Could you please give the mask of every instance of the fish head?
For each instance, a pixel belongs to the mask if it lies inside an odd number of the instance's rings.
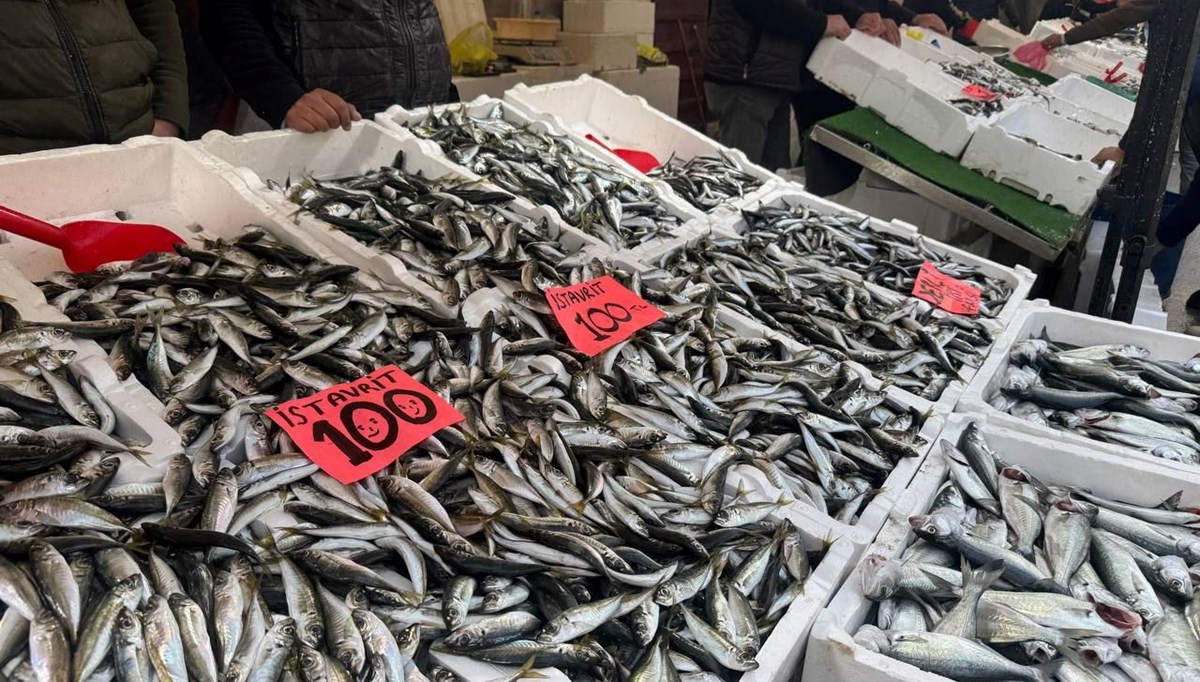
[[[924,539],[938,543],[960,536],[964,532],[962,512],[951,508],[945,508],[934,513],[910,517],[909,521],[912,531]]]
[[[654,601],[662,605],[672,605],[679,602],[678,594],[679,590],[675,584],[669,582],[661,585],[656,588],[654,594]]]
[[[864,595],[870,599],[878,601],[893,596],[897,591],[901,575],[901,563],[880,555],[870,555],[864,563],[864,569],[862,577],[862,587]]]
[[[316,681],[327,680],[325,660],[321,652],[307,645],[302,643],[299,648],[299,652],[297,658],[303,679],[311,681]]]
[[[1039,375],[1035,370],[1025,367],[1011,366],[1005,376],[1001,388],[1002,392],[1018,395],[1026,395],[1039,381]]]
[[[1103,637],[1089,637],[1078,640],[1076,650],[1084,663],[1093,668],[1097,668],[1110,663],[1114,663],[1122,656],[1123,651],[1115,639]]]
[[[867,624],[862,626],[854,636],[854,641],[857,645],[875,653],[885,653],[890,650],[891,646],[888,633],[875,626]]]
[[[1014,345],[1009,354],[1010,360],[1015,363],[1026,365],[1034,365],[1039,358],[1051,352],[1050,346],[1048,342],[1042,339],[1029,339]]]
[[[276,621],[276,639],[280,642],[287,642],[296,640],[297,628],[296,621],[290,617],[286,617]]]
[[[1157,599],[1152,593],[1148,595],[1138,595],[1129,601],[1133,609],[1142,619],[1146,626],[1151,627],[1161,621],[1164,616],[1163,608]]]
[[[1185,561],[1180,557],[1172,555],[1157,557],[1151,564],[1151,569],[1157,577],[1158,584],[1166,589],[1169,594],[1184,600],[1191,600],[1193,592],[1193,585],[1189,568]]]
[[[1078,429],[1085,425],[1085,421],[1082,417],[1075,413],[1063,410],[1058,410],[1051,413],[1047,418],[1051,423],[1059,425],[1072,430]]]
[[[1039,641],[1028,641],[1022,643],[1021,647],[1027,657],[1036,664],[1043,664],[1048,663],[1057,657],[1057,649],[1053,646],[1047,643]]]
[[[476,632],[469,628],[463,628],[447,635],[443,641],[446,646],[453,649],[472,649],[481,646],[482,639]]]

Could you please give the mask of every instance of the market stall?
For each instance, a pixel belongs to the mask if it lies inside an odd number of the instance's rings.
[[[523,84],[461,104],[388,111],[334,132],[210,133],[195,143],[153,138],[0,158],[0,205],[59,224],[83,218],[162,226],[179,237],[172,250],[71,273],[52,226],[6,235],[0,246],[0,671],[4,679],[319,680],[713,680],[1030,679],[1098,680],[1107,665],[1188,675],[1200,669],[1189,566],[1198,563],[1200,341],[1030,302],[1036,275],[921,235],[920,226],[881,220],[811,194],[606,81],[585,75],[569,82]],[[859,159],[1051,261],[1078,241],[1102,177],[1070,172],[1079,159],[1054,159],[1057,179],[1093,187],[1079,213],[1054,204],[1041,181],[998,183],[973,168],[970,185],[911,156],[916,117],[896,113],[884,139],[853,139],[854,120],[826,121],[817,139]],[[1076,133],[1081,108],[1064,101],[1017,121],[935,105],[965,138],[940,140],[964,156],[984,129],[1019,137],[1022,124]],[[911,36],[905,56],[918,60],[950,51]],[[962,52],[947,63],[980,65],[988,59]],[[866,96],[874,79],[843,82]],[[961,78],[939,68],[930,84]]]

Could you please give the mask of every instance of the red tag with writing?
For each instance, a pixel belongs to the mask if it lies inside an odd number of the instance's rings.
[[[609,276],[605,276],[569,287],[546,289],[546,296],[553,314],[575,348],[590,356],[594,356],[631,336],[635,332],[665,317],[665,313],[647,302]]]
[[[999,98],[998,94],[976,84],[968,84],[963,87],[962,92],[969,98],[981,101],[991,101]]]
[[[921,267],[913,288],[912,295],[951,313],[967,315],[973,315],[979,312],[982,292],[975,286],[958,280],[942,273],[926,260]]]
[[[438,395],[395,366],[385,366],[357,380],[336,385],[310,396],[289,401],[269,409],[266,414],[287,433],[301,451],[324,471],[344,484],[350,484],[385,468],[414,446],[442,428],[461,421],[464,417]]]

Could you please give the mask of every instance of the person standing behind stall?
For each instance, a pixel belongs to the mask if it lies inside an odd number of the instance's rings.
[[[0,0],[0,155],[22,153],[94,143],[117,143],[138,135],[179,136],[188,126],[188,111],[186,67],[180,31],[172,0],[93,0],[86,2],[63,0]]]
[[[846,38],[850,32],[850,21],[857,21],[861,12],[850,3],[838,0],[836,4],[852,15],[820,10],[805,0],[711,0],[708,28],[705,73],[705,96],[709,107],[719,118],[721,144],[741,150],[752,161],[773,171],[790,166],[790,132],[789,109],[793,95],[800,90],[801,73],[815,44],[823,37]],[[836,6],[831,0],[824,5]]]
[[[200,3],[201,32],[237,95],[270,125],[309,133],[348,127],[363,116],[371,116],[395,104],[410,108],[453,101],[449,53],[434,0],[205,0]]]

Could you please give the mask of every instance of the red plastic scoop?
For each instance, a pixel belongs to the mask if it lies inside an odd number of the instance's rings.
[[[149,253],[174,251],[174,245],[184,243],[183,239],[165,228],[155,225],[93,220],[75,221],[59,227],[0,205],[0,229],[60,249],[66,264],[74,272],[91,272],[105,263],[138,259]]]
[[[593,135],[587,134],[587,139],[608,150],[639,171],[643,173],[649,173],[659,167],[660,163],[654,155],[644,151],[628,149],[615,148],[610,148]]]

